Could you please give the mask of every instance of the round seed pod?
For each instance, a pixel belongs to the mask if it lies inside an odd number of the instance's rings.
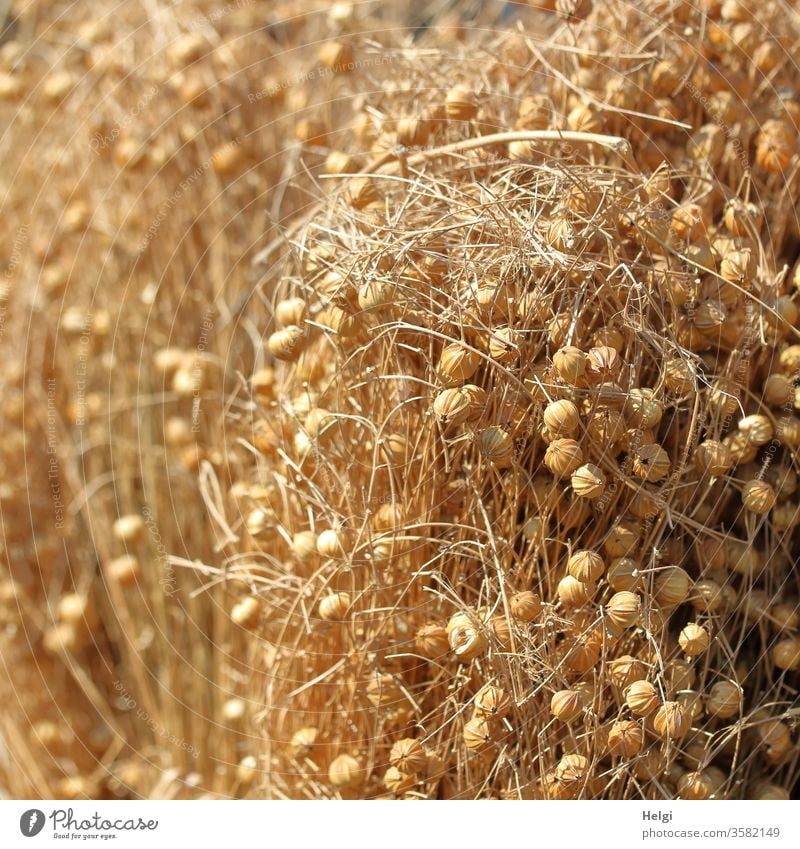
[[[312,561],[316,558],[317,552],[317,538],[313,531],[302,531],[293,535],[292,542],[290,548],[292,554],[297,561],[301,563],[307,563]]]
[[[417,147],[425,144],[429,137],[431,128],[429,121],[421,117],[406,117],[397,121],[395,132],[398,144],[408,147]]]
[[[631,627],[638,622],[641,612],[641,599],[637,594],[628,591],[624,591],[616,594],[611,598],[606,606],[606,613],[608,617],[614,625],[620,628],[624,628]]]
[[[588,381],[595,385],[611,382],[615,380],[622,367],[622,361],[616,349],[607,345],[601,345],[590,349],[587,355],[587,361],[585,373]],[[619,403],[624,403],[622,396]]]
[[[775,632],[780,633],[785,630],[796,631],[800,626],[800,611],[796,600],[792,600],[791,602],[774,605],[769,612]]]
[[[237,781],[246,786],[252,784],[259,775],[257,759],[253,755],[248,755],[241,759],[238,764],[236,770],[236,777]]]
[[[602,636],[595,629],[588,632],[579,634],[565,643],[564,665],[572,671],[582,674],[588,672],[598,662],[602,646]]]
[[[733,466],[733,458],[728,447],[722,443],[714,440],[706,440],[698,445],[693,455],[694,467],[702,474],[717,477],[727,474]]]
[[[712,579],[704,579],[694,583],[689,601],[696,610],[710,613],[720,611],[724,606],[726,597],[720,584]]]
[[[466,662],[474,659],[484,654],[488,647],[488,640],[483,630],[479,625],[477,621],[462,613],[452,616],[447,628],[449,644],[458,659]]]
[[[351,536],[347,529],[339,527],[340,528],[333,528],[322,531],[317,538],[316,545],[317,552],[324,557],[334,559],[344,559],[348,557],[351,549],[352,543]]]
[[[635,757],[642,749],[644,741],[644,730],[638,722],[631,720],[619,720],[614,722],[609,732],[608,741],[608,749],[613,754],[619,755],[627,759]]]
[[[764,780],[760,780],[754,785],[747,798],[750,798],[761,801],[790,801],[790,794],[788,790],[778,785]]]
[[[623,591],[632,591],[642,588],[642,578],[640,570],[640,564],[636,561],[627,557],[623,557],[613,560],[606,575],[607,580],[612,589],[618,592]]]
[[[543,420],[545,425],[551,433],[562,436],[568,436],[575,433],[580,423],[580,414],[575,404],[568,400],[563,399],[549,403],[544,411]]]
[[[708,632],[705,628],[695,623],[689,623],[681,630],[678,640],[679,644],[682,649],[688,656],[693,657],[700,655],[708,648],[710,640]]]
[[[405,696],[401,688],[393,676],[387,673],[376,672],[371,674],[366,687],[366,695],[369,702],[376,707],[382,707],[397,706],[405,701]]]
[[[637,476],[647,481],[659,481],[669,473],[670,467],[669,457],[666,451],[657,444],[644,444],[634,450],[633,471]]]
[[[238,723],[244,718],[247,712],[247,704],[243,699],[237,698],[230,698],[223,703],[222,708],[222,714],[225,720],[230,723]]]
[[[132,543],[140,540],[143,535],[145,526],[143,518],[136,514],[131,514],[119,518],[114,522],[112,530],[115,537],[123,543]]]
[[[339,790],[355,788],[361,785],[365,777],[365,772],[362,766],[358,760],[352,756],[347,754],[342,754],[337,757],[330,763],[328,771],[328,779],[332,786]]]
[[[456,85],[448,91],[445,100],[445,111],[448,119],[460,121],[470,121],[477,115],[478,109],[478,101],[474,92],[464,85]]]
[[[635,388],[630,391],[624,407],[624,414],[628,420],[634,427],[651,429],[656,427],[661,420],[663,413],[663,406],[655,399],[655,393],[652,389],[642,388]]]
[[[723,440],[723,444],[727,447],[731,454],[734,464],[739,464],[743,465],[754,461],[758,452],[758,446],[749,441],[745,435],[737,431],[737,432],[727,435]]]
[[[709,691],[706,707],[707,712],[713,716],[724,719],[732,717],[740,712],[742,703],[742,695],[741,688],[732,682],[728,681],[721,681],[714,684]]]
[[[571,689],[565,689],[557,692],[552,696],[550,706],[552,715],[563,722],[569,722],[577,718],[582,713],[584,708],[582,700],[577,692]]]
[[[570,575],[566,575],[559,583],[557,589],[557,593],[562,604],[567,607],[580,607],[588,603],[595,589],[593,585],[583,583]]]
[[[443,427],[459,424],[467,419],[470,414],[470,399],[468,394],[462,391],[463,387],[445,389],[438,394],[433,404],[433,410],[437,419]]]
[[[551,441],[545,453],[544,462],[550,472],[557,478],[569,476],[583,464],[584,456],[579,444],[574,439],[566,438],[556,438]]]
[[[580,383],[586,370],[587,358],[586,354],[579,348],[572,346],[567,346],[559,349],[553,356],[553,368],[556,374],[564,381],[569,384],[574,386]]]
[[[592,499],[600,498],[605,488],[605,477],[601,469],[594,464],[588,463],[577,469],[571,476],[571,481],[573,489],[576,495],[583,498]]]
[[[404,435],[396,433],[391,433],[380,439],[380,448],[382,456],[387,465],[396,467],[405,465],[408,459],[409,452],[411,447],[408,440]]]
[[[663,738],[676,740],[685,736],[691,728],[691,716],[680,703],[673,701],[667,701],[657,709],[653,719],[653,727],[657,734]]]
[[[800,638],[796,637],[789,637],[780,641],[773,646],[771,653],[772,662],[781,670],[790,671],[800,670]]]
[[[267,346],[272,356],[281,361],[292,362],[298,359],[305,346],[306,334],[302,328],[297,326],[288,326],[270,335]]]
[[[420,742],[412,738],[402,738],[394,743],[391,749],[389,757],[390,764],[400,772],[408,776],[425,773],[427,768],[427,755]]]
[[[474,704],[476,713],[488,719],[499,719],[506,716],[510,712],[512,705],[511,699],[507,693],[502,689],[492,684],[487,684],[482,687],[475,696]]]
[[[507,327],[501,327],[492,331],[488,343],[488,352],[491,358],[502,365],[512,365],[518,361],[520,354],[520,341],[519,334],[511,328]]]
[[[429,659],[435,659],[440,658],[447,654],[450,650],[450,645],[446,629],[441,626],[434,623],[429,623],[418,630],[415,636],[415,645],[420,654]]]
[[[494,734],[492,726],[486,718],[477,714],[471,718],[464,726],[463,733],[463,737],[465,745],[468,749],[474,752],[479,752],[484,751],[490,747],[494,741]]]
[[[512,615],[517,621],[525,623],[531,622],[537,618],[541,610],[541,599],[539,595],[531,591],[523,591],[513,594],[509,601],[510,610]]]
[[[620,691],[625,692],[627,688],[635,682],[642,680],[647,673],[647,669],[644,663],[640,660],[630,655],[624,655],[609,662],[607,665],[609,676],[612,682]]]
[[[696,382],[696,378],[694,370],[690,364],[682,360],[669,360],[664,367],[664,382],[669,392],[675,395],[683,395],[689,393],[695,388]]]
[[[489,621],[489,627],[497,643],[503,648],[508,648],[511,643],[511,623],[504,613],[499,613],[492,616]]]
[[[763,399],[769,406],[778,407],[784,406],[793,396],[794,387],[792,381],[784,374],[777,373],[768,376],[763,385]]]
[[[619,447],[625,439],[626,433],[625,421],[622,415],[614,410],[600,410],[592,414],[587,425],[587,432],[594,446],[604,449],[612,449],[614,453],[619,453]]]
[[[275,317],[277,322],[283,326],[294,326],[301,327],[307,315],[307,306],[304,300],[298,297],[294,297],[279,301],[275,306]]]
[[[625,700],[628,707],[634,715],[641,716],[648,716],[657,710],[660,704],[660,699],[659,694],[655,686],[646,680],[640,680],[632,683],[625,692]]]
[[[318,736],[318,729],[314,727],[304,727],[295,732],[290,741],[290,749],[296,758],[305,758],[311,755]]]
[[[490,462],[499,468],[506,468],[512,464],[514,453],[514,443],[512,437],[499,426],[491,426],[479,432],[478,441],[478,447],[481,454]]]
[[[443,348],[437,368],[437,374],[446,386],[452,386],[470,379],[476,371],[480,363],[480,355],[476,352],[469,350],[459,343],[450,343]]]
[[[664,675],[665,684],[668,690],[678,691],[691,689],[694,686],[696,674],[692,662],[682,659],[677,658],[670,661],[665,665]]]
[[[606,568],[605,562],[599,554],[590,550],[580,550],[573,553],[570,557],[567,563],[567,571],[575,579],[583,584],[589,584],[598,581],[604,573]]]
[[[677,787],[679,798],[686,800],[703,800],[712,798],[718,788],[712,778],[704,771],[694,771],[683,774],[679,779]]]
[[[412,790],[417,782],[416,776],[406,774],[394,766],[390,766],[386,771],[383,778],[383,783],[387,790],[396,795],[400,796]]]
[[[641,528],[640,523],[629,518],[625,518],[610,528],[606,537],[603,542],[604,551],[610,558],[617,558],[627,556],[634,553],[638,547],[641,536]]]
[[[684,602],[689,594],[691,583],[689,576],[681,567],[671,566],[657,573],[654,584],[655,597],[659,604],[669,606],[676,606]]]
[[[757,725],[756,731],[759,744],[765,751],[765,759],[772,765],[780,763],[784,758],[794,747],[789,728],[783,722],[776,720],[768,720]]]
[[[329,621],[342,621],[347,618],[348,612],[351,606],[351,600],[349,594],[342,592],[330,593],[319,602],[319,614],[322,619]]]
[[[773,438],[774,432],[773,426],[769,418],[763,415],[758,415],[754,414],[745,417],[738,422],[738,431],[745,436],[750,443],[757,446],[765,445]]]
[[[110,582],[118,584],[123,587],[131,587],[136,585],[141,572],[141,567],[138,559],[134,555],[126,554],[111,560],[106,567],[106,576]]]
[[[775,504],[776,500],[775,492],[771,485],[764,481],[758,480],[752,480],[745,483],[742,490],[742,504],[748,511],[757,515],[763,515],[769,512]]]
[[[248,596],[233,606],[231,613],[231,618],[234,623],[245,628],[252,628],[257,625],[260,617],[261,606],[258,600],[252,596]]]

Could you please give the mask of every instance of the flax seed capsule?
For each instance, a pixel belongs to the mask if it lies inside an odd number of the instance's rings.
[[[631,720],[617,720],[611,727],[608,738],[608,750],[613,754],[619,755],[627,759],[635,757],[642,749],[644,742],[644,732],[642,727],[638,722]]]
[[[620,691],[625,692],[627,688],[635,682],[642,680],[647,673],[647,669],[644,663],[640,660],[630,655],[624,655],[609,662],[607,665],[609,676],[612,682]]]
[[[721,681],[714,684],[709,691],[706,708],[710,715],[725,719],[734,716],[740,712],[742,701],[742,695],[741,688],[732,682],[728,681]]]
[[[686,600],[689,594],[691,583],[689,576],[681,567],[671,566],[656,574],[654,585],[656,599],[660,604],[670,606],[677,606]]]
[[[561,603],[567,607],[580,607],[589,601],[595,589],[594,585],[590,584],[586,584],[578,580],[571,575],[567,575],[558,583],[557,592]]]
[[[498,426],[490,426],[479,433],[478,438],[478,447],[480,452],[486,459],[499,468],[506,468],[512,464],[514,453],[514,443],[512,438],[508,433]]]
[[[569,722],[577,718],[583,711],[583,703],[579,695],[575,690],[568,689],[556,692],[552,697],[550,706],[552,715],[563,722]]]
[[[464,725],[463,732],[463,737],[465,745],[469,750],[476,752],[484,751],[490,747],[494,741],[494,732],[492,726],[486,718],[482,716],[475,716]]]
[[[352,756],[347,754],[342,754],[335,758],[331,763],[328,770],[328,778],[331,784],[338,790],[354,788],[361,785],[365,777],[365,772],[362,766],[358,760]]]
[[[435,659],[445,656],[450,650],[450,646],[446,629],[438,624],[433,623],[429,623],[418,630],[415,636],[415,644],[420,654],[429,659]]]
[[[508,715],[512,707],[512,702],[510,697],[503,689],[491,684],[487,684],[482,687],[475,696],[474,703],[476,713],[488,719],[500,719]]]
[[[549,444],[545,453],[544,462],[550,472],[556,477],[565,477],[570,475],[582,465],[584,458],[583,451],[576,440],[568,438],[556,438]]]
[[[319,614],[322,619],[330,621],[342,621],[347,618],[351,605],[351,600],[349,594],[342,592],[337,592],[324,597],[319,604]]]
[[[606,576],[609,584],[614,591],[633,591],[642,588],[642,583],[641,568],[639,563],[631,558],[625,557],[621,557],[612,561]]]
[[[231,619],[236,624],[246,628],[251,628],[256,626],[260,617],[261,606],[258,600],[252,596],[248,596],[233,607],[231,611]]]
[[[575,494],[582,498],[593,499],[599,498],[604,492],[606,479],[601,469],[596,465],[589,463],[580,467],[572,474],[571,479],[572,486]]]
[[[412,738],[403,738],[394,742],[389,755],[390,764],[403,774],[408,775],[424,774],[427,767],[427,755],[420,742]]]
[[[657,734],[663,738],[676,740],[685,736],[691,728],[691,717],[684,707],[680,703],[673,701],[666,701],[655,713],[653,720],[653,726]]]
[[[639,680],[630,684],[625,692],[625,700],[628,707],[634,715],[641,716],[647,716],[656,711],[660,704],[660,699],[659,694],[655,686],[646,680]]]
[[[775,492],[772,486],[766,482],[761,480],[752,480],[745,483],[743,487],[741,496],[743,505],[748,511],[757,515],[764,515],[772,509],[776,501],[776,497]]]
[[[697,656],[703,653],[708,647],[710,640],[708,632],[705,628],[695,623],[690,623],[682,629],[678,639],[680,646],[687,655],[691,657]]]
[[[698,472],[714,477],[718,477],[727,474],[733,466],[733,458],[728,447],[722,443],[714,440],[706,440],[696,447],[693,457],[693,463]]]
[[[549,403],[544,411],[543,420],[548,429],[554,434],[561,436],[570,436],[576,432],[580,423],[580,415],[578,409],[574,403],[568,400],[563,399]]]
[[[443,348],[436,371],[441,381],[447,386],[452,386],[470,379],[477,370],[480,363],[480,356],[477,352],[469,350],[455,341]]]
[[[482,628],[476,620],[464,614],[456,614],[450,621],[447,628],[449,644],[455,655],[460,661],[467,662],[483,655],[488,648],[488,640]]]
[[[669,473],[670,467],[669,457],[666,451],[657,444],[644,444],[634,450],[633,472],[639,477],[647,481],[659,481]]]
[[[270,352],[276,359],[288,362],[295,361],[300,355],[305,347],[306,335],[304,330],[297,326],[289,326],[274,333],[269,337],[267,345]]]
[[[567,570],[571,576],[583,584],[590,584],[599,580],[605,571],[606,565],[604,560],[598,553],[588,550],[580,550],[573,553],[570,557],[567,563]]]
[[[574,385],[578,385],[583,377],[586,369],[587,357],[585,353],[579,348],[572,346],[567,346],[559,349],[553,356],[553,367],[556,374],[567,383]]]
[[[512,595],[509,601],[510,609],[513,617],[518,621],[527,623],[536,619],[541,611],[541,599],[539,595],[531,591],[522,591]]]
[[[641,598],[635,593],[627,591],[623,591],[616,594],[611,598],[606,606],[606,614],[613,624],[620,628],[626,628],[631,627],[638,622],[641,612]]]
[[[800,670],[800,638],[796,637],[789,637],[776,643],[772,649],[771,657],[775,666],[782,670],[789,671],[793,671]]]

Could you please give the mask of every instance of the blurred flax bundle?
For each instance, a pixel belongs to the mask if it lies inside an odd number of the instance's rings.
[[[244,2],[222,8],[199,2],[154,18],[133,2],[130,20],[59,28],[57,11],[30,6],[1,50],[5,144],[7,245],[15,246],[4,286],[3,462],[2,695],[14,708],[1,721],[0,784],[8,795],[319,798],[788,798],[798,777],[797,451],[800,440],[797,181],[800,74],[794,63],[800,28],[793,5],[768,1],[755,19],[744,2],[558,2],[469,10],[494,25],[467,27],[455,6],[435,25],[408,27],[414,9],[338,5],[318,13]]]

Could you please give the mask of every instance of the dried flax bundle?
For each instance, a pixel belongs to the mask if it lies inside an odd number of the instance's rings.
[[[265,362],[230,414],[239,472],[228,499],[244,538],[227,553],[242,564],[234,618],[255,598],[260,616],[252,631],[253,694],[265,702],[259,725],[267,777],[254,794],[297,797],[512,798],[787,798],[799,774],[795,730],[800,649],[797,560],[800,338],[796,286],[799,76],[790,55],[800,29],[786,5],[768,1],[755,19],[744,2],[610,2],[555,5],[558,15],[534,13],[553,33],[546,42],[520,28],[468,49],[425,53],[392,69],[393,85],[369,95],[348,139],[328,152],[324,194],[262,253],[272,321],[264,336]],[[264,323],[255,298],[244,314]]]

